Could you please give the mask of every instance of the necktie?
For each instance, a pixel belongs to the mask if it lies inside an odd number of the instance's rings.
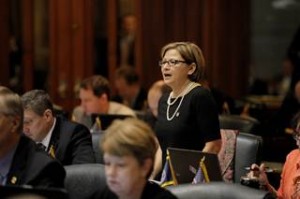
[[[37,148],[42,151],[46,151],[46,147],[41,143],[37,143]]]

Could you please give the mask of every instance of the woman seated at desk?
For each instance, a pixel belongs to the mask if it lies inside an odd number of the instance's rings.
[[[118,199],[116,198],[125,199],[175,199],[177,198],[168,191],[162,188],[157,184],[153,182],[149,182],[148,179],[152,172],[154,164],[154,158],[158,147],[158,143],[150,127],[144,122],[135,118],[129,118],[122,120],[116,120],[106,131],[100,145],[104,153],[105,170],[107,185],[108,185],[103,192],[99,193],[93,198],[98,199]]]

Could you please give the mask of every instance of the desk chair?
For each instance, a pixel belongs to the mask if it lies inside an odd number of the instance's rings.
[[[255,135],[247,133],[240,132],[237,137],[236,146],[235,162],[234,167],[234,182],[239,183],[240,183],[240,178],[245,175],[249,171],[246,171],[245,167],[249,167],[250,166],[254,163],[260,164],[260,163],[262,159],[262,148],[263,142],[262,137]]]
[[[226,170],[233,170],[234,174],[233,179],[223,179],[226,181],[240,183],[240,178],[248,172],[244,169],[254,163],[260,163],[262,156],[262,143],[263,141],[261,137],[259,136],[234,130],[225,129],[221,129],[222,143],[223,141],[222,147],[218,155],[222,172],[226,172]]]
[[[28,198],[41,199],[69,199],[67,191],[65,189],[53,188],[32,187],[30,186],[0,186],[0,198],[3,199],[10,199],[25,198],[30,199]]]
[[[233,183],[217,182],[210,182],[210,183],[191,185],[193,184],[184,184],[176,186],[171,186],[167,188],[180,199],[274,199],[274,197],[269,193],[265,191],[260,190],[251,188],[238,184]]]
[[[99,133],[94,133],[90,134],[92,135],[92,141],[94,153],[95,155],[96,163],[104,164],[103,155],[103,153],[99,146],[100,146],[100,139],[101,141],[103,134],[104,136],[104,132],[97,132]]]
[[[76,165],[72,165],[66,166],[64,167],[66,171],[65,185],[65,189],[66,189],[69,195],[69,199],[87,199],[91,197],[97,190],[103,190],[106,185],[106,181],[104,169],[104,165],[98,164],[78,164]]]
[[[223,129],[228,129],[237,130],[240,132],[251,133],[255,132],[256,129],[260,123],[259,122],[259,121],[252,117],[245,117],[238,115],[233,115],[221,114],[223,115],[219,115],[220,128]]]

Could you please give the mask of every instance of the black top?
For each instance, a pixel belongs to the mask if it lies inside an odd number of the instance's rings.
[[[153,182],[147,182],[143,191],[142,195],[140,199],[177,199],[177,197],[173,195],[170,191],[160,187],[159,185]],[[93,199],[118,199],[118,196],[116,195],[106,186],[106,188],[101,192],[99,192],[91,198]]]
[[[202,150],[206,142],[220,139],[220,129],[219,124],[217,107],[210,91],[201,86],[198,86],[185,95],[181,105],[175,117],[170,121],[167,120],[167,101],[169,94],[164,94],[161,98],[159,102],[158,118],[155,127],[155,131],[156,133],[163,152],[163,163],[165,160],[167,147],[180,148],[198,150]],[[179,98],[174,105],[170,106],[169,116],[173,115],[180,102]]]

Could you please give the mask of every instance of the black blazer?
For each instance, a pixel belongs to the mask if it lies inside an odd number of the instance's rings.
[[[55,153],[55,158],[60,161],[64,165],[78,164],[89,163],[95,163],[95,157],[92,145],[92,141],[90,131],[84,125],[69,121],[62,117],[56,117],[56,124],[53,131],[48,149],[48,152],[52,157]]]
[[[57,161],[48,156],[47,154],[38,150],[35,143],[30,139],[23,135],[22,135],[14,155],[12,163],[7,178],[6,185],[29,185],[41,187],[51,187],[64,188],[64,181],[66,173],[62,165]]]
[[[141,110],[145,109],[145,107],[147,100],[147,92],[144,88],[140,88],[138,95],[137,94],[135,101],[134,100],[134,104],[130,105],[132,106],[131,108],[135,110]]]

